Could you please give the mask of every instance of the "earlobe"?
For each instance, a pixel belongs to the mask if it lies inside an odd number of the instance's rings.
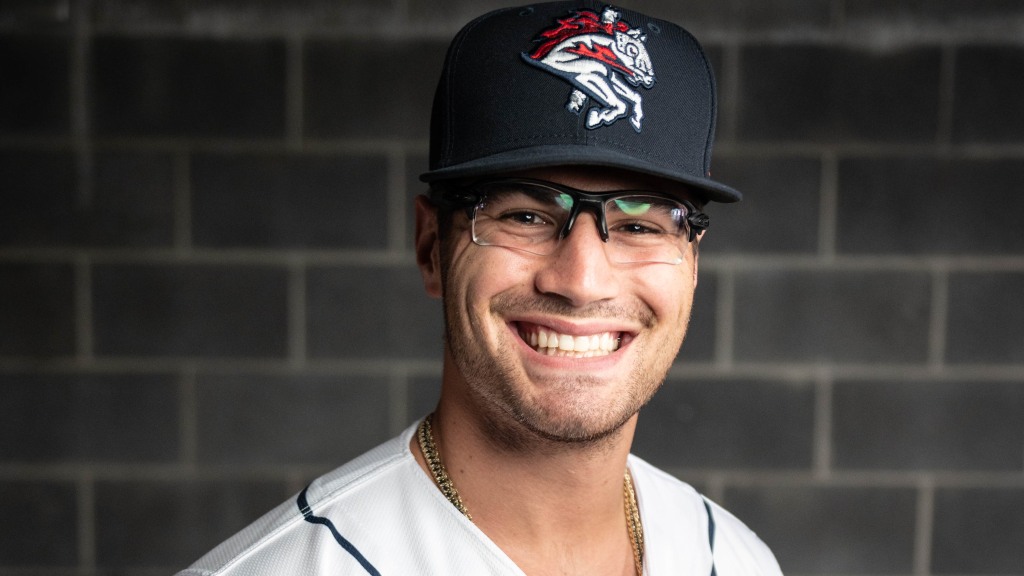
[[[415,200],[416,223],[415,228],[415,240],[414,244],[417,264],[420,269],[426,293],[431,297],[440,298],[442,294],[442,286],[440,268],[440,240],[438,229],[437,207],[430,203],[426,196],[420,195]]]

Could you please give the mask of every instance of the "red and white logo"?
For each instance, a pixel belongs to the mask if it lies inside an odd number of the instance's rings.
[[[585,125],[591,129],[612,124],[621,118],[628,117],[630,123],[637,132],[641,131],[643,116],[642,95],[638,88],[650,89],[656,81],[650,57],[645,44],[647,37],[640,30],[621,20],[621,12],[606,6],[599,17],[594,11],[579,11],[567,18],[557,20],[557,25],[542,32],[537,40],[540,44],[530,53],[521,53],[525,61],[568,81],[573,87],[565,108],[579,115],[591,99],[595,104],[586,110]]]

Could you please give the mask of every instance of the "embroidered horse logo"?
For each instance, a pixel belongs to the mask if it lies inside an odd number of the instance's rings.
[[[578,11],[573,16],[558,20],[558,25],[542,32],[537,40],[540,44],[532,53],[521,53],[525,61],[566,80],[574,87],[565,108],[576,114],[581,114],[589,99],[596,103],[586,112],[585,125],[590,129],[609,125],[626,116],[635,130],[640,133],[643,119],[642,95],[636,88],[650,89],[656,81],[650,57],[645,46],[646,35],[620,19],[621,13],[610,7],[606,7],[599,18],[593,11]]]

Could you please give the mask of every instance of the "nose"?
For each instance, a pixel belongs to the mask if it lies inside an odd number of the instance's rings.
[[[535,288],[542,293],[559,296],[574,306],[581,307],[594,302],[614,298],[620,290],[619,277],[605,250],[606,245],[602,240],[596,218],[589,212],[580,215],[567,236],[560,241],[555,253],[547,258],[535,277]]]

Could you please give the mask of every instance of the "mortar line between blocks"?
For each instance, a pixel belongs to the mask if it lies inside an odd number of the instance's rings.
[[[833,391],[834,381],[832,375],[824,371],[816,378],[815,387],[815,399],[813,433],[814,436],[812,440],[813,458],[812,466],[814,477],[821,479],[830,478],[833,458],[833,445],[832,440],[833,424]]]
[[[925,480],[918,491],[916,511],[913,568],[914,576],[928,576],[931,572],[932,539],[934,530],[934,503],[935,491],[934,484],[929,480]]]
[[[96,544],[96,514],[95,481],[91,474],[87,473],[80,478],[76,485],[77,505],[77,516],[78,526],[77,533],[78,563],[80,568],[87,571],[95,568],[97,559]]]

